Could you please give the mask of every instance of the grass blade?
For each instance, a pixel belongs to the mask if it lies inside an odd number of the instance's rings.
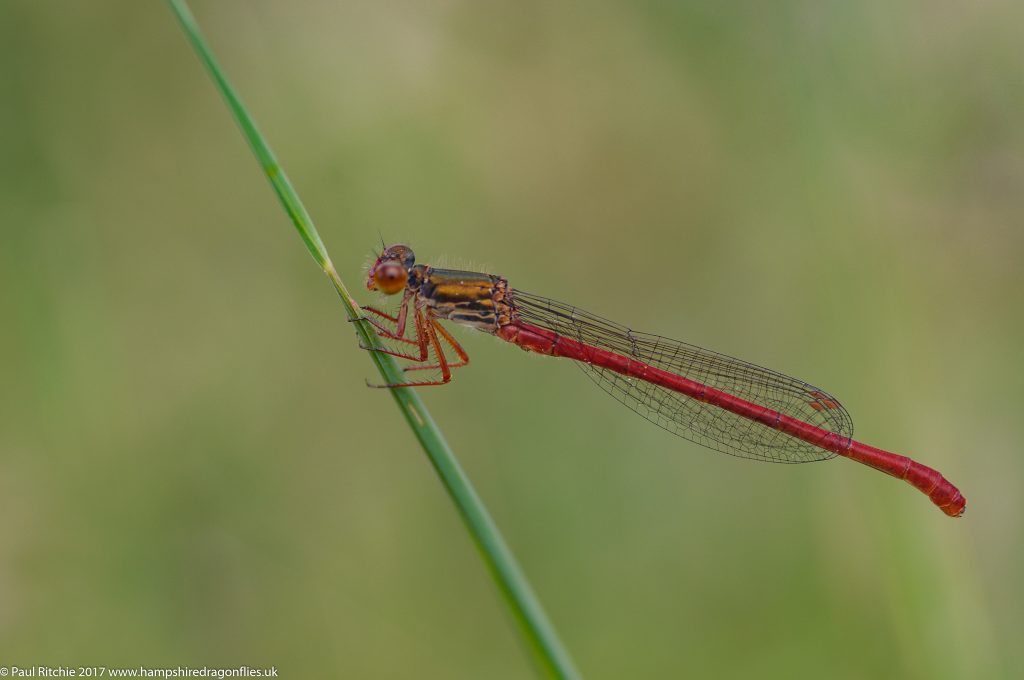
[[[390,390],[399,408],[418,439],[456,506],[515,619],[540,669],[549,677],[576,678],[578,673],[510,550],[437,426],[414,390],[402,388]],[[170,5],[190,42],[220,91],[300,236],[313,257],[334,285],[351,320],[361,319],[359,307],[338,275],[312,220],[267,143],[215,59],[200,31],[195,19],[184,0],[169,0]],[[378,352],[369,352],[386,383],[402,382],[404,374],[392,357]],[[368,346],[380,346],[378,338],[367,323],[357,321],[354,325],[362,342]]]

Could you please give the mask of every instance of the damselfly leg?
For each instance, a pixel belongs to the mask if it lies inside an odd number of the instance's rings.
[[[419,363],[427,362],[432,348],[437,358],[437,364],[407,367],[403,370],[439,369],[441,373],[441,380],[382,384],[366,383],[373,388],[420,387],[446,384],[451,381],[451,369],[465,366],[469,362],[468,354],[436,320],[427,318],[426,314],[420,309],[414,309],[413,314],[415,334],[415,339],[408,342],[419,347],[419,354],[409,354],[384,348],[362,347],[366,350],[380,352]],[[459,362],[449,363],[438,336],[438,332],[459,356]],[[390,333],[383,336],[398,340],[406,340],[400,337],[392,337]]]

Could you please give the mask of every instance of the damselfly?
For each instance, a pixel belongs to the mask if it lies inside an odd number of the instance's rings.
[[[365,317],[381,336],[409,346],[409,351],[372,348],[419,364],[405,370],[437,369],[441,379],[373,386],[377,387],[431,386],[450,382],[453,369],[469,364],[468,354],[439,321],[446,320],[486,332],[533,352],[575,360],[600,387],[641,416],[672,433],[715,450],[750,459],[786,463],[802,463],[842,456],[902,479],[927,495],[947,516],[961,516],[967,503],[956,487],[935,470],[911,459],[852,440],[852,419],[839,401],[824,390],[774,371],[686,343],[636,331],[564,303],[514,289],[500,276],[474,272],[441,269],[415,263],[414,251],[402,244],[386,247],[369,270],[367,288],[389,295],[404,294],[395,316],[369,306],[362,309],[377,318]],[[442,344],[447,345],[456,357],[449,360]]]

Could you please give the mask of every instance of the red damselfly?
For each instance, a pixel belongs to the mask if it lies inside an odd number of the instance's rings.
[[[374,387],[428,386],[449,383],[453,369],[469,364],[468,354],[439,322],[447,320],[495,335],[528,351],[575,360],[600,387],[640,415],[672,433],[715,450],[750,459],[784,463],[802,463],[842,456],[902,479],[927,495],[947,516],[961,516],[967,503],[957,488],[937,471],[906,457],[852,440],[852,419],[838,400],[823,390],[780,373],[686,343],[635,331],[567,304],[515,289],[503,277],[481,273],[442,269],[415,263],[414,251],[401,244],[385,248],[368,272],[367,289],[390,295],[403,294],[401,305],[395,316],[371,307],[362,308],[376,318],[364,317],[381,336],[404,344],[408,349],[372,348],[419,364],[405,370],[437,369],[441,378]],[[447,358],[442,342],[454,352],[455,358]]]

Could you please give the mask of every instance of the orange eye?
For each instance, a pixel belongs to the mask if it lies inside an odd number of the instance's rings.
[[[374,274],[374,281],[378,290],[388,295],[395,294],[404,289],[408,277],[407,273],[403,267],[397,264],[387,264],[377,268]]]

